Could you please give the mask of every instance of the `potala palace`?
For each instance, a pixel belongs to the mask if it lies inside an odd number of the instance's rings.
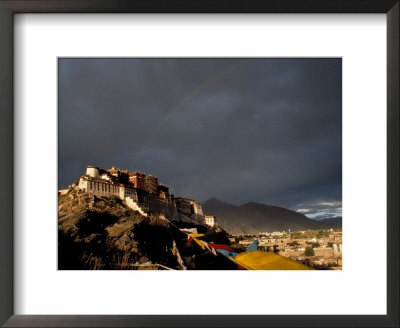
[[[208,225],[212,227],[216,224],[216,216],[204,215],[201,204],[191,199],[180,197],[175,197],[169,192],[169,188],[163,184],[159,184],[157,177],[137,171],[131,172],[114,167],[110,169],[106,170],[93,166],[87,166],[86,170],[86,174],[79,178],[78,188],[83,191],[100,196],[107,197],[115,196],[124,201],[128,207],[137,211],[144,216],[153,215],[157,215],[162,216],[170,220],[189,222]]]

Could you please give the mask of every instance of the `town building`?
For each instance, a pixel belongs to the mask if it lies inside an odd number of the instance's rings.
[[[340,244],[335,244],[337,243],[333,244],[333,249],[335,257],[336,256],[341,256],[342,254],[342,246],[341,242]]]
[[[329,257],[333,257],[334,255],[334,250],[330,247],[315,247],[317,248],[313,248],[313,249],[315,256],[321,256],[326,258]]]

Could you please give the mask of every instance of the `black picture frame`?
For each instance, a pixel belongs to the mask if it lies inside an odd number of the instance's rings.
[[[400,7],[399,0],[204,0],[66,0],[0,0],[0,106],[1,110],[0,129],[0,290],[0,323],[6,327],[178,327],[366,327],[399,327],[399,144],[399,15]],[[13,298],[13,207],[18,205],[15,201],[13,193],[13,55],[13,18],[15,13],[385,13],[387,17],[387,315],[267,315],[236,316],[224,315],[203,316],[173,315],[122,315],[112,316],[92,315],[14,315]]]

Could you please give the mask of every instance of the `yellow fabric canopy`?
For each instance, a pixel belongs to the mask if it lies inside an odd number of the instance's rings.
[[[314,269],[290,259],[282,256],[275,253],[259,251],[253,251],[241,253],[234,257],[233,260],[245,268],[249,270],[312,270]]]

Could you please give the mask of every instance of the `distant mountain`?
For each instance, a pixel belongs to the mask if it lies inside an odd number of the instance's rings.
[[[319,222],[311,219],[300,213],[280,207],[267,205],[253,202],[250,202],[241,206],[236,206],[219,200],[215,198],[211,198],[203,203],[203,212],[207,215],[213,215],[217,216],[217,220],[222,228],[232,234],[256,233],[261,232],[286,231],[290,230],[295,231],[313,229],[323,229],[330,228],[330,225],[324,222]]]
[[[318,222],[322,222],[327,224],[332,227],[342,227],[342,216],[339,216],[335,217],[331,217],[325,218],[318,220]]]

